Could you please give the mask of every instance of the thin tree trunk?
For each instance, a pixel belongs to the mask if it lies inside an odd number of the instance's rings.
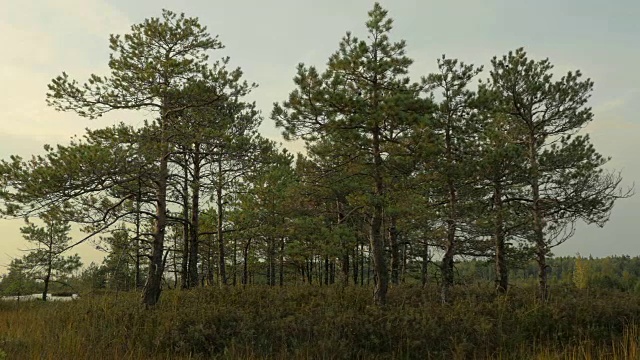
[[[331,270],[330,275],[331,273],[330,280],[330,284],[335,284],[336,272],[336,261],[332,259],[331,262],[330,266]],[[348,272],[346,278],[348,281]]]
[[[214,254],[213,250],[215,246],[214,239],[213,235],[209,235],[208,244],[209,245],[207,258],[208,260],[207,276],[206,278],[209,285],[213,285],[214,283],[215,263]]]
[[[367,276],[366,281],[366,285],[369,286],[371,282],[372,268],[372,260],[373,262],[371,251],[371,247],[369,244],[369,247],[367,249],[367,272],[366,270]]]
[[[508,290],[508,271],[505,259],[505,240],[503,212],[503,204],[501,183],[495,181],[494,186],[494,208],[497,213],[495,227],[494,229],[495,249],[496,291],[503,293]]]
[[[361,256],[360,258],[361,262],[360,267],[361,271],[360,278],[360,286],[364,286],[365,272],[365,254],[364,250],[365,246],[364,241],[360,246],[360,252]]]
[[[357,243],[355,247],[352,251],[353,257],[353,275],[352,273],[354,286],[357,286],[359,277],[358,276],[359,271],[358,260],[358,246]]]
[[[350,251],[344,239],[341,238],[341,247],[343,253],[341,259],[342,281],[343,285],[347,286],[349,282],[350,267],[349,258],[349,253]],[[336,203],[338,219],[337,220],[337,225],[340,226],[345,220],[345,216],[340,199]]]
[[[53,231],[51,226],[49,230],[49,244],[47,254],[47,271],[44,280],[44,288],[42,296],[42,301],[47,301],[47,295],[48,293],[50,280],[52,272],[53,258],[53,248],[54,236]]]
[[[143,286],[141,276],[141,265],[140,260],[141,256],[140,249],[140,222],[141,200],[141,181],[138,177],[138,191],[136,201],[135,228],[136,226],[135,245],[135,281],[136,289],[139,289]]]
[[[392,215],[391,220],[391,225],[389,229],[389,243],[391,250],[391,283],[395,285],[399,283],[400,254],[399,249],[398,236],[398,232],[396,226],[396,217]]]
[[[216,188],[216,192],[217,214],[217,236],[218,240],[219,260],[219,267],[218,267],[221,284],[225,285],[227,284],[226,269],[226,261],[224,239],[222,225],[223,227],[223,208],[222,189],[223,185],[222,172],[222,161],[223,160],[219,159],[218,164],[218,180]]]
[[[421,274],[422,286],[425,287],[428,283],[428,266],[430,257],[429,250],[429,246],[426,240],[425,239],[423,250],[422,259]]]
[[[405,241],[402,245],[402,252],[401,281],[404,285],[406,279],[405,278],[407,267],[407,244]]]
[[[176,254],[178,247],[178,239],[176,236],[174,243],[174,249],[172,259],[173,270],[174,278],[174,288],[178,289],[179,273],[180,273],[178,269],[177,260],[177,254]],[[127,267],[128,269],[128,265],[124,265]],[[128,289],[128,285],[126,288]]]
[[[341,261],[342,281],[343,285],[347,286],[349,284],[350,270],[350,249],[344,247]]]
[[[324,273],[325,281],[324,279],[325,285],[329,285],[330,269],[330,264],[328,255],[326,255],[324,261]]]
[[[281,240],[280,246],[279,261],[279,285],[282,286],[284,285],[284,255],[285,241],[284,236]]]
[[[192,194],[191,201],[191,214],[189,243],[189,282],[191,287],[197,286],[199,282],[198,265],[199,243],[199,216],[200,174],[201,170],[200,157],[200,144],[195,142],[194,147],[193,180],[191,183]]]
[[[181,288],[186,289],[195,284],[189,279],[189,259],[190,255],[189,250],[190,229],[188,221],[189,219],[189,189],[188,182],[189,184],[188,169],[188,156],[185,154],[184,161],[184,180],[182,192],[183,200],[183,216],[184,220],[183,227],[183,247],[181,269]]]
[[[457,199],[456,190],[451,180],[448,181],[449,195],[449,204],[447,224],[447,233],[446,250],[442,262],[442,284],[441,301],[444,303],[450,302],[450,298],[449,294],[450,288],[454,283],[454,258],[456,251],[456,207]]]
[[[244,259],[243,260],[244,264],[243,265],[243,269],[242,284],[247,286],[249,278],[248,267],[249,250],[252,239],[250,238],[249,238],[243,250],[243,255]]]
[[[317,259],[315,262],[317,270],[317,274],[318,284],[321,286],[325,285],[324,284],[324,263],[323,256],[321,255],[317,255]]]
[[[237,238],[238,237],[234,236],[233,243],[233,255],[232,259],[233,265],[233,286],[237,286]]]

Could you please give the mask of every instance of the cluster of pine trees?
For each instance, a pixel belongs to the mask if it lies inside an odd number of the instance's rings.
[[[413,81],[408,75],[413,60],[405,55],[406,43],[391,41],[392,21],[381,5],[375,4],[366,23],[366,40],[347,33],[323,70],[300,63],[295,76],[295,88],[284,102],[274,105],[271,117],[287,139],[303,139],[307,154],[294,156],[257,132],[262,119],[256,105],[243,100],[256,85],[243,81],[241,69],[232,69],[228,57],[211,63],[209,55],[224,45],[195,19],[164,10],[161,16],[132,26],[129,34],[110,36],[109,75],[93,75],[83,84],[64,73],[52,80],[46,98],[53,108],[93,119],[109,112],[136,110],[150,118],[141,126],[119,125],[89,132],[67,145],[47,146],[45,154],[26,159],[14,156],[0,164],[2,211],[7,216],[35,216],[55,209],[57,217],[80,225],[89,238],[99,237],[110,251],[107,261],[134,269],[133,284],[143,288],[142,302],[150,307],[158,302],[167,272],[182,289],[205,285],[252,282],[252,264],[261,264],[268,285],[284,284],[286,272],[292,270],[308,283],[320,274],[327,283],[339,280],[345,284],[362,282],[365,263],[372,263],[375,304],[385,305],[388,286],[399,282],[408,267],[438,261],[444,302],[448,301],[456,261],[461,255],[494,259],[497,290],[507,291],[509,265],[535,259],[538,269],[540,298],[548,297],[547,260],[551,248],[571,237],[576,221],[605,225],[615,200],[631,194],[620,188],[621,175],[604,169],[607,161],[579,131],[594,118],[587,104],[594,85],[577,70],[556,78],[549,60],[531,60],[522,48],[492,59],[486,80],[482,68],[444,57],[438,60],[438,72]]]

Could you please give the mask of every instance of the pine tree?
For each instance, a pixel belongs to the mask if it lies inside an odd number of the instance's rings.
[[[164,9],[161,18],[151,18],[131,27],[131,32],[123,36],[113,34],[110,38],[110,48],[112,52],[109,62],[110,76],[106,77],[91,75],[87,83],[80,85],[65,73],[55,78],[49,86],[48,103],[60,111],[73,111],[84,117],[96,118],[105,113],[120,109],[153,111],[156,115],[155,124],[158,131],[156,140],[158,152],[155,184],[155,225],[151,259],[147,281],[143,292],[142,301],[147,306],[154,306],[160,298],[163,266],[165,228],[168,223],[167,210],[169,171],[169,160],[172,150],[170,139],[184,110],[211,106],[246,93],[248,85],[239,81],[242,72],[225,70],[229,59],[224,59],[212,65],[208,66],[209,51],[222,48],[222,44],[208,33],[196,18],[187,18]],[[198,91],[199,88],[215,89],[217,91]]]
[[[59,209],[52,208],[40,215],[40,219],[44,224],[44,226],[39,226],[27,220],[27,225],[21,228],[20,230],[26,240],[35,246],[23,259],[22,264],[32,278],[42,280],[44,285],[42,295],[42,300],[46,301],[51,281],[59,281],[61,276],[68,275],[75,270],[79,269],[82,265],[78,254],[66,257],[62,254],[70,248],[69,241],[72,239],[69,237],[70,227],[69,223],[64,220]]]
[[[531,216],[528,239],[534,246],[539,275],[539,296],[545,301],[548,297],[547,265],[546,260],[551,248],[563,242],[573,234],[574,225],[577,219],[602,226],[607,222],[615,200],[629,196],[631,192],[620,189],[621,177],[619,173],[603,171],[603,166],[610,160],[596,152],[587,135],[578,135],[579,130],[593,120],[593,112],[586,105],[593,89],[593,83],[590,79],[582,80],[581,71],[569,72],[558,80],[553,79],[552,66],[548,59],[538,61],[530,60],[523,48],[499,58],[493,58],[490,76],[490,88],[498,93],[502,113],[513,126],[522,129],[521,145],[525,149],[523,161],[527,171],[526,194],[519,199]]]
[[[363,179],[367,181],[362,189],[364,205],[369,218],[369,235],[373,256],[373,262],[377,281],[374,296],[375,304],[385,305],[389,278],[383,238],[383,218],[387,189],[384,176],[392,170],[384,166],[388,158],[398,155],[385,152],[385,145],[396,142],[420,122],[426,107],[426,101],[420,101],[418,97],[424,86],[412,83],[406,75],[412,60],[405,56],[405,41],[393,43],[388,40],[393,21],[387,17],[387,12],[377,2],[369,13],[369,19],[366,24],[369,42],[360,40],[348,32],[340,43],[338,51],[330,57],[326,70],[321,75],[315,67],[300,64],[294,81],[297,87],[282,105],[276,104],[271,115],[278,126],[283,127],[285,138],[301,138],[310,142],[329,136],[342,141],[343,147],[335,151],[350,153],[351,162],[360,166]]]

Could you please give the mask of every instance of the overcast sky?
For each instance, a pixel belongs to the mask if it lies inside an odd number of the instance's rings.
[[[90,121],[72,114],[58,113],[45,105],[45,95],[49,81],[63,71],[82,82],[92,73],[103,74],[107,71],[109,33],[126,33],[132,24],[160,15],[163,8],[197,17],[227,47],[211,57],[231,56],[231,65],[242,67],[246,80],[260,84],[251,96],[266,117],[262,127],[264,136],[281,141],[280,133],[269,118],[272,103],[284,100],[293,88],[292,79],[298,62],[323,67],[347,30],[363,36],[365,20],[374,2],[363,0],[209,0],[205,1],[135,0],[0,0],[0,157],[5,158],[12,154],[28,155],[41,152],[42,145],[64,142],[87,127],[104,127],[119,121],[141,123],[141,117],[131,114],[114,114],[99,120]],[[586,129],[600,153],[613,157],[608,168],[622,170],[627,185],[640,181],[640,143],[636,140],[640,134],[640,45],[640,1],[634,0],[487,0],[443,1],[395,0],[381,2],[395,22],[392,40],[406,39],[408,54],[414,61],[412,76],[426,75],[436,69],[436,60],[442,54],[478,65],[487,65],[491,57],[524,46],[532,58],[549,58],[559,74],[578,69],[596,82],[591,104],[596,120]],[[636,225],[640,218],[640,198],[636,197],[618,202],[605,228],[580,226],[574,238],[554,251],[557,255],[590,254],[600,256],[619,254],[640,255],[640,243]],[[19,232],[22,221],[0,220],[0,269],[27,247]],[[88,244],[78,249],[85,263],[99,261],[100,255]],[[295,151],[299,146],[284,144]]]

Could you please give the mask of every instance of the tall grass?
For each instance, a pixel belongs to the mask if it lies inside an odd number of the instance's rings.
[[[497,296],[489,288],[463,287],[454,290],[454,304],[444,305],[438,302],[437,290],[414,287],[397,287],[390,291],[388,308],[371,306],[371,288],[314,287],[306,286],[275,288],[255,286],[244,288],[207,288],[188,291],[166,291],[157,307],[148,311],[140,306],[137,294],[86,296],[72,303],[50,303],[36,302],[20,303],[0,302],[0,348],[8,359],[256,359],[260,358],[289,359],[295,358],[352,359],[638,359],[639,354],[640,297],[623,293],[588,293],[567,288],[558,289],[548,304],[537,303],[532,288],[519,289],[505,296]]]

